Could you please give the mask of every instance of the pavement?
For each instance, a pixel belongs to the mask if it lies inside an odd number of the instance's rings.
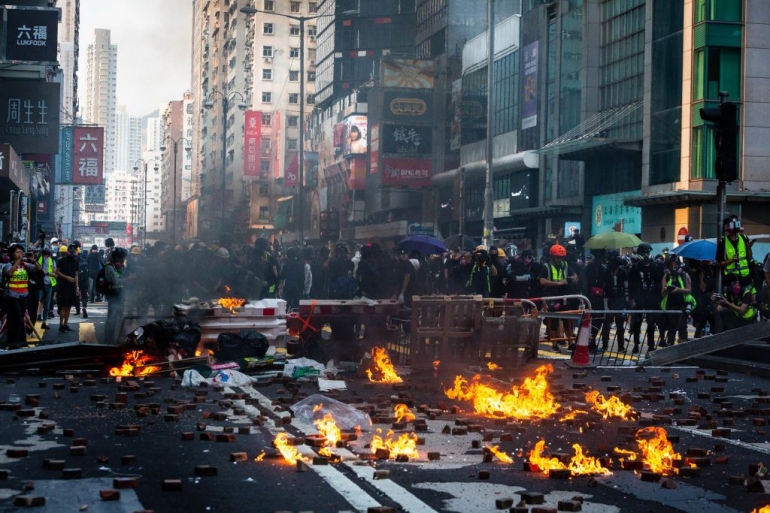
[[[457,375],[442,371],[412,374],[408,367],[396,367],[403,384],[376,384],[352,371],[336,376],[346,389],[323,394],[368,414],[373,422],[333,451],[333,459],[322,458],[310,442],[296,447],[309,461],[300,466],[288,464],[271,445],[279,432],[312,442],[319,430],[307,419],[292,414],[289,406],[320,391],[316,380],[299,381],[264,373],[237,387],[232,379],[188,387],[179,375],[162,374],[118,380],[102,372],[4,373],[0,378],[0,511],[91,512],[177,511],[196,512],[348,511],[481,512],[504,510],[528,500],[519,511],[544,512],[559,510],[597,512],[749,512],[770,504],[765,481],[752,482],[758,463],[770,465],[767,425],[770,420],[770,380],[754,375],[689,365],[658,367],[612,366],[583,369],[568,368],[565,355],[542,353],[539,359],[524,366],[493,371],[469,367],[461,374],[468,379],[476,373],[503,397],[521,394],[522,386],[541,364],[554,366],[545,379],[558,407],[556,413],[540,419],[475,414],[472,402],[447,397]],[[656,476],[623,467],[614,448],[636,449],[636,431],[653,426],[664,428],[675,452],[697,466],[687,475]],[[600,457],[612,474],[604,476],[551,476],[532,471],[526,463],[533,446],[542,438],[554,456],[569,459],[577,442],[587,455]],[[370,448],[377,429],[418,436],[418,456],[402,461],[377,458]],[[45,333],[43,341],[71,342],[101,332],[107,305],[89,307],[89,319],[71,318],[72,334]],[[630,419],[602,418],[586,404],[585,395],[590,390],[623,398],[636,412]],[[396,423],[393,407],[400,402],[410,407],[417,419],[406,423]],[[511,464],[485,455],[484,445],[496,446],[513,459]],[[587,411],[567,420],[568,411]]]

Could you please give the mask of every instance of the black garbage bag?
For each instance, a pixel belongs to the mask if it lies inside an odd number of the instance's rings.
[[[201,337],[202,329],[197,323],[188,323],[190,322],[184,324],[180,331],[175,336],[173,340],[186,355],[193,356],[197,350]]]
[[[214,355],[218,361],[232,361],[247,358],[260,358],[265,355],[269,346],[269,342],[265,336],[256,330],[243,330],[239,333],[227,332],[220,333],[217,339],[217,343],[214,351]]]

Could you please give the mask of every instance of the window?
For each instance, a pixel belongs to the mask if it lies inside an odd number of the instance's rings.
[[[263,26],[263,35],[273,35],[274,33],[274,27],[273,23],[264,23]]]
[[[293,13],[299,13],[300,11],[300,2],[298,1],[291,1],[290,4],[290,12]]]
[[[290,127],[297,127],[299,122],[299,116],[288,116],[287,119],[287,126]]]
[[[267,137],[262,137],[260,143],[261,150],[263,155],[268,154],[268,156],[271,148],[271,139]]]
[[[271,126],[272,122],[272,115],[268,113],[262,113],[261,118],[262,122],[262,126]]]
[[[309,13],[317,13],[318,11],[317,3],[314,2],[310,2],[308,7]]]
[[[706,21],[717,21],[740,22],[742,19],[742,4],[741,0],[695,0],[695,13],[696,23]]]
[[[298,104],[299,102],[299,94],[295,93],[290,93],[289,96],[289,103],[292,104]]]
[[[260,162],[260,171],[263,172],[269,172],[270,170],[270,163],[271,163],[270,159],[261,159]]]
[[[306,98],[306,103],[309,105],[311,105],[315,103],[314,95],[312,94],[308,94]]]
[[[294,47],[290,49],[290,58],[295,58],[293,59],[299,58],[300,54],[300,52],[299,48]]]
[[[263,10],[266,11],[270,12],[274,11],[274,0],[264,0],[263,6]]]
[[[272,76],[272,69],[263,69],[262,72],[262,80],[270,81],[273,77]]]
[[[263,46],[262,51],[262,56],[266,58],[270,58],[273,57],[273,47],[271,46]]]
[[[293,23],[290,27],[290,35],[293,36],[299,36],[300,34],[300,29],[299,25],[295,25]]]
[[[261,97],[262,103],[272,103],[272,93],[270,92],[262,92]]]
[[[289,75],[289,80],[292,82],[298,82],[299,80],[299,71],[294,70],[290,70]]]
[[[259,192],[260,196],[269,196],[269,192],[270,187],[269,184],[263,183],[262,182],[259,186]],[[269,167],[269,162],[268,164],[268,169]]]
[[[307,49],[306,53],[307,57],[311,62],[315,62],[317,53],[315,49]]]
[[[307,34],[312,37],[316,37],[317,35],[317,27],[314,25],[310,25],[312,26],[308,26],[307,30]]]
[[[298,146],[298,142],[297,139],[292,138],[288,138],[286,141],[286,149],[290,151],[295,150],[297,150]]]
[[[316,72],[314,71],[310,71],[308,72],[307,73],[307,82],[315,82],[316,78]]]

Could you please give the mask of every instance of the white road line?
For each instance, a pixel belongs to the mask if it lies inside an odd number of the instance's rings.
[[[696,428],[677,426],[670,426],[670,429],[673,429],[704,437],[727,444],[758,452],[765,454],[770,454],[770,444],[766,442],[762,443],[762,445],[758,444],[754,444],[726,438],[713,437],[710,432],[705,432]]]

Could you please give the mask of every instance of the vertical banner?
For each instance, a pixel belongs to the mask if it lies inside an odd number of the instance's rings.
[[[450,132],[450,150],[454,151],[460,149],[461,145],[462,104],[462,79],[457,79],[452,84],[450,106],[449,112],[452,116]]]
[[[92,126],[87,127],[77,126],[73,130],[74,146],[72,153],[73,155],[73,178],[72,183],[76,185],[80,184],[87,185],[103,185],[103,161],[104,139],[104,128]]]
[[[243,149],[244,160],[243,177],[258,177],[260,172],[261,126],[262,113],[258,111],[247,110],[244,116],[244,151]]]
[[[287,151],[286,156],[284,178],[284,185],[287,187],[297,187],[299,184],[299,152],[295,151]]]
[[[61,184],[72,184],[73,176],[73,126],[66,126],[61,129],[60,140],[60,147],[59,151],[61,168],[56,170],[56,178],[55,182]]]
[[[282,135],[281,116],[281,111],[276,111],[273,117],[273,122],[275,137],[275,160],[274,164],[275,166],[274,175],[276,179],[283,177],[283,157],[282,152],[283,146],[281,140]]]
[[[524,73],[522,103],[522,122],[521,129],[534,128],[537,124],[538,100],[537,92],[538,90],[538,42],[536,41],[524,47],[523,65]]]

